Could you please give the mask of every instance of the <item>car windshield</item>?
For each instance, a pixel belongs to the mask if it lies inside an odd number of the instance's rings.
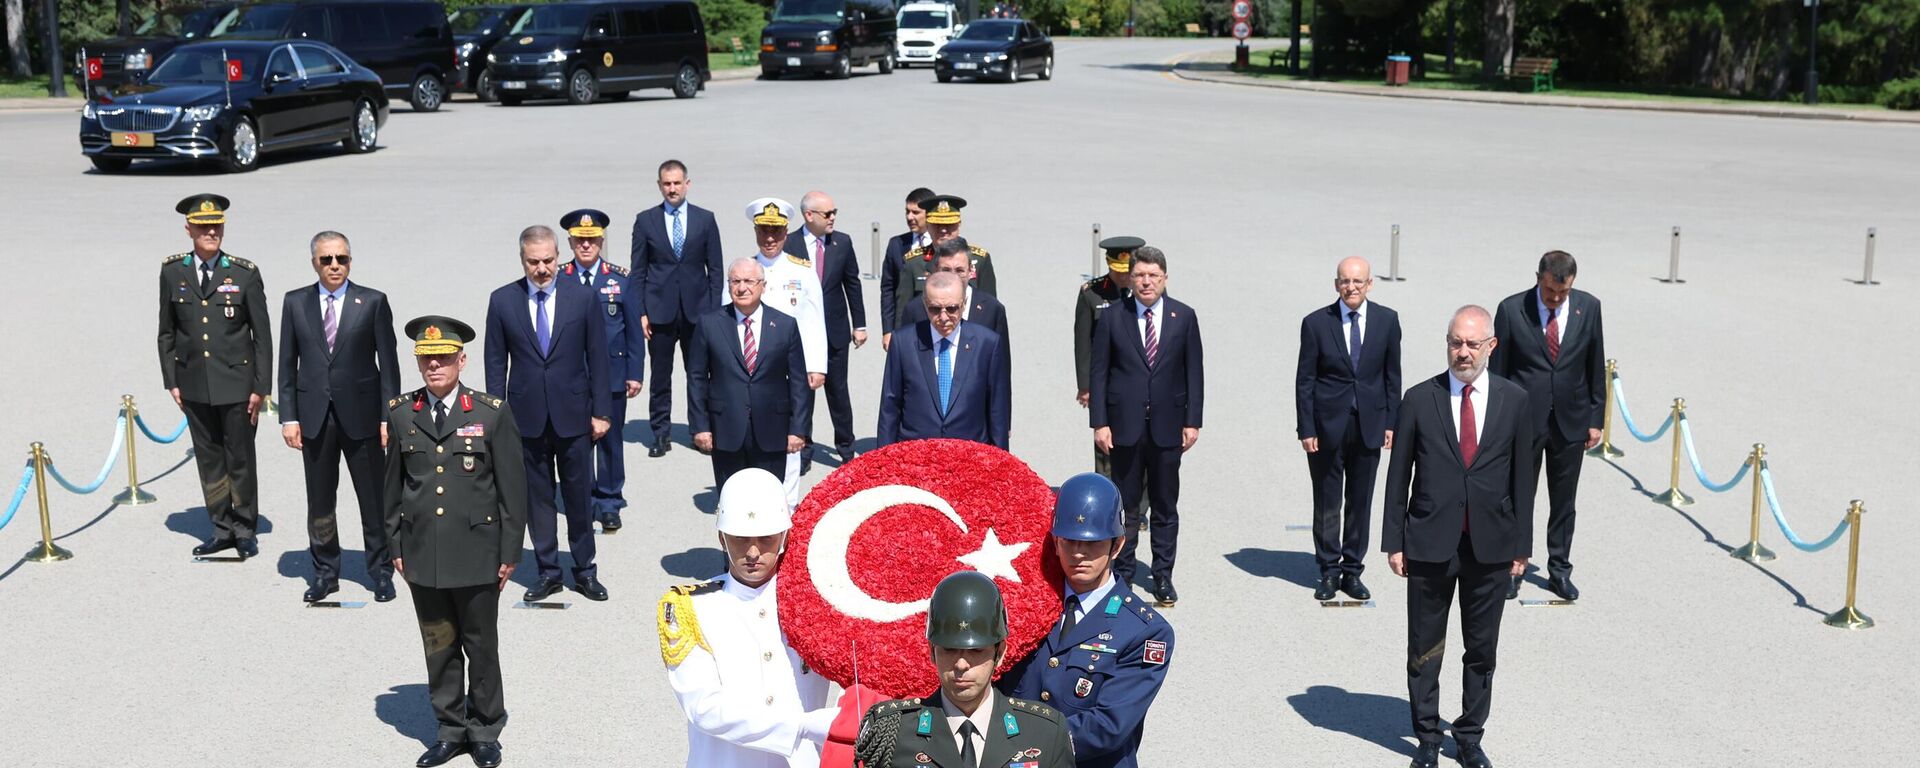
[[[510,34],[519,35],[554,34],[579,35],[583,29],[589,9],[581,6],[570,6],[557,5],[531,8],[513,28]]]
[[[904,29],[946,29],[949,25],[949,14],[943,10],[911,10],[902,12],[898,20],[898,27]]]
[[[986,21],[981,21],[970,24],[958,38],[962,40],[987,41],[1013,41],[1017,38],[1020,27],[1018,23],[994,23]]]
[[[243,81],[252,81],[260,72],[260,52],[256,50],[226,51],[226,58],[218,48],[198,48],[175,51],[162,61],[147,79],[148,83],[161,85],[176,84],[218,84],[227,82],[227,60],[240,61]]]
[[[774,8],[772,20],[776,22],[815,22],[838,23],[844,15],[846,0],[780,0]]]
[[[468,8],[456,10],[448,14],[448,20],[455,35],[480,33],[493,28],[500,22],[505,12],[499,9]]]
[[[150,37],[177,37],[190,39],[206,35],[218,21],[233,11],[229,8],[203,8],[190,10],[169,10],[151,16],[133,32],[133,36]]]
[[[233,15],[220,22],[208,36],[215,37],[245,33],[268,33],[277,37],[295,10],[291,5],[263,5],[241,8]]]

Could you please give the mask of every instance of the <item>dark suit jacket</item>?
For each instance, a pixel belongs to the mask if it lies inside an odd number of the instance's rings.
[[[648,208],[636,214],[631,237],[630,269],[636,289],[627,294],[630,311],[645,313],[652,323],[670,323],[684,317],[690,321],[720,305],[724,300],[725,269],[719,232],[712,212],[689,203],[684,203],[685,229],[681,258],[675,259],[663,204]]]
[[[586,286],[595,294],[597,315],[604,324],[608,357],[607,380],[609,391],[624,399],[625,381],[644,381],[647,369],[645,365],[646,341],[639,319],[640,315],[626,298],[628,294],[638,292],[628,271],[602,259],[591,286]],[[558,279],[578,284],[580,279],[577,260],[562,267]]]
[[[1601,305],[1598,299],[1583,291],[1573,289],[1560,315],[1563,333],[1559,360],[1549,361],[1543,328],[1540,324],[1537,288],[1530,288],[1500,302],[1493,327],[1499,341],[1491,356],[1490,370],[1525,387],[1531,399],[1539,440],[1552,436],[1562,441],[1585,441],[1588,429],[1601,429],[1605,410],[1605,357]]]
[[[988,327],[1000,336],[1001,342],[1010,363],[1010,337],[1005,306],[991,294],[977,288],[972,291],[972,304],[966,321]],[[904,307],[904,323],[909,327],[921,322],[929,320],[922,297],[916,297]]]
[[[1468,525],[1475,560],[1490,564],[1531,556],[1536,471],[1528,457],[1535,440],[1526,391],[1513,382],[1491,375],[1484,422],[1478,435],[1475,461],[1469,469],[1462,465],[1447,372],[1410,387],[1400,410],[1388,472],[1382,534],[1382,552],[1404,552],[1407,558],[1425,562],[1448,562],[1458,551],[1463,525]]]
[[[1379,450],[1384,442],[1384,432],[1395,425],[1401,396],[1401,331],[1395,311],[1377,303],[1367,303],[1359,367],[1355,371],[1342,324],[1347,307],[1340,300],[1303,318],[1296,381],[1297,433],[1300,439],[1342,440],[1352,416],[1357,413],[1361,438],[1366,447]]]
[[[336,303],[337,339],[333,353],[327,351],[318,283],[287,292],[283,301],[279,374],[278,407],[284,420],[298,420],[305,438],[315,439],[331,407],[345,437],[359,441],[375,435],[378,425],[386,420],[385,402],[397,396],[400,379],[392,314],[383,292],[348,281],[343,299]]]
[[[808,383],[797,319],[765,305],[756,342],[758,360],[753,374],[747,373],[737,317],[731,307],[701,316],[697,322],[686,367],[689,402],[689,432],[712,432],[715,450],[739,451],[749,437],[760,451],[785,453],[788,435],[805,435],[812,420],[813,399]]]
[[[596,294],[573,281],[555,278],[554,313],[549,354],[541,357],[528,304],[527,281],[523,278],[496,289],[489,299],[484,340],[486,391],[496,397],[504,397],[522,437],[540,437],[550,423],[558,437],[569,438],[591,433],[590,418],[610,418],[611,406],[607,373],[607,343]]]
[[[902,232],[889,239],[882,265],[881,281],[881,320],[883,333],[893,333],[899,325],[898,303],[900,299],[899,280],[904,268],[904,256],[911,248],[916,235],[911,232]]]
[[[835,231],[827,239],[824,276],[821,281],[828,344],[832,347],[847,347],[851,342],[853,329],[866,327],[865,308],[857,258],[851,238],[846,233]],[[784,249],[786,253],[811,260],[812,254],[807,250],[803,230],[796,230],[789,235]],[[816,274],[821,269],[815,265]]]
[[[930,337],[930,323],[924,321],[901,329],[914,338],[897,340],[888,351],[877,430],[876,448],[907,440],[944,437],[976,441],[1007,449],[1010,429],[1011,393],[1010,369],[1000,337],[985,326],[963,320],[959,332],[959,348],[954,352],[949,413],[941,416],[935,348]]]
[[[248,402],[250,394],[268,395],[273,384],[271,326],[261,274],[255,264],[222,251],[208,284],[200,284],[195,257],[191,252],[168,257],[160,270],[157,344],[164,389],[180,388],[183,401],[222,405]]]
[[[1114,445],[1132,446],[1147,438],[1162,448],[1180,447],[1183,427],[1201,428],[1204,396],[1203,348],[1196,314],[1189,306],[1163,295],[1155,317],[1159,345],[1158,362],[1152,369],[1147,366],[1144,344],[1136,317],[1138,300],[1131,296],[1108,306],[1096,327],[1090,370],[1090,425],[1095,428],[1110,427]],[[1147,434],[1151,412],[1151,434]]]

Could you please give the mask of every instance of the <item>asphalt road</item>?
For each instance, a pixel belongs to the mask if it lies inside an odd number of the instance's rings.
[[[692,200],[719,213],[729,256],[750,253],[747,200],[827,189],[866,259],[868,222],[895,233],[902,194],[919,185],[968,197],[966,236],[992,250],[1019,346],[1013,450],[1054,483],[1089,466],[1087,423],[1073,400],[1070,303],[1089,262],[1089,225],[1144,237],[1170,254],[1171,294],[1195,306],[1209,342],[1208,423],[1186,463],[1177,658],[1147,726],[1146,765],[1400,765],[1411,750],[1404,684],[1404,589],[1376,555],[1368,572],[1378,607],[1328,610],[1310,601],[1311,545],[1307,472],[1292,432],[1291,378],[1299,316],[1329,301],[1337,258],[1366,254],[1384,274],[1390,226],[1400,224],[1403,283],[1380,283],[1373,298],[1402,312],[1408,380],[1441,372],[1445,318],[1461,303],[1492,304],[1528,286],[1538,253],[1562,247],[1582,260],[1579,285],[1607,302],[1609,345],[1643,426],[1683,395],[1708,473],[1723,479],[1755,442],[1765,442],[1789,519],[1808,539],[1826,533],[1852,497],[1867,500],[1859,606],[1881,625],[1860,633],[1821,626],[1844,597],[1845,548],[1799,553],[1766,521],[1761,535],[1781,559],[1755,568],[1724,555],[1745,539],[1749,491],[1708,494],[1682,513],[1646,500],[1666,486],[1668,444],[1640,445],[1616,428],[1625,459],[1587,464],[1574,560],[1585,598],[1574,608],[1508,608],[1487,749],[1502,766],[1896,764],[1920,700],[1913,659],[1920,602],[1903,571],[1916,557],[1911,444],[1920,175],[1911,127],[1372,99],[1177,82],[1161,63],[1219,42],[1061,40],[1052,83],[936,85],[925,69],[836,81],[719,82],[690,103],[652,97],[586,107],[453,104],[440,114],[395,114],[372,156],[307,151],[238,177],[168,167],[108,177],[87,172],[70,112],[0,113],[0,204],[11,230],[0,447],[44,440],[65,474],[87,480],[105,454],[119,395],[133,393],[160,425],[175,422],[154,368],[154,274],[162,257],[188,247],[173,202],[201,190],[233,197],[228,250],[261,263],[271,297],[308,283],[306,238],[324,228],[353,237],[356,279],[389,292],[400,318],[437,312],[480,321],[487,291],[513,279],[516,231],[586,205],[615,215],[608,251],[623,261],[633,212],[655,203],[653,167],[669,156],[692,166]],[[181,445],[139,449],[157,505],[121,508],[52,488],[54,531],[78,557],[61,564],[0,564],[0,748],[15,765],[408,765],[432,731],[414,622],[405,601],[340,612],[302,608],[304,501],[298,457],[268,428],[261,436],[263,557],[243,565],[189,564],[187,551],[208,528]],[[615,597],[561,611],[503,611],[509,765],[678,765],[684,729],[654,649],[653,602],[665,586],[717,573],[705,459],[686,448],[649,461],[629,423],[629,528],[602,541],[602,577]],[[883,354],[873,345],[851,356],[860,431],[870,436]],[[1879,287],[1854,286],[1867,227],[1879,227]],[[0,551],[25,552],[38,532],[29,498]],[[1661,284],[1674,225],[1684,227],[1682,285]],[[1457,651],[1443,683],[1443,716],[1458,712]]]

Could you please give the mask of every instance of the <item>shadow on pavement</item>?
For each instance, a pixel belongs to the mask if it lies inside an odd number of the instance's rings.
[[[375,698],[374,706],[376,715],[383,722],[391,726],[402,735],[420,742],[424,745],[433,743],[438,732],[438,726],[434,718],[426,684],[415,684],[396,685]]]
[[[1411,729],[1409,707],[1405,699],[1391,696],[1352,693],[1336,686],[1310,686],[1305,692],[1289,696],[1287,701],[1301,718],[1314,727],[1344,733],[1369,742],[1396,754],[1410,756],[1415,752],[1408,735]]]
[[[727,570],[727,562],[725,554],[715,547],[697,547],[683,552],[666,555],[661,558],[661,567],[669,574],[678,578],[701,579],[711,578]]]
[[[1307,552],[1281,551],[1250,548],[1245,548],[1224,556],[1234,566],[1251,575],[1263,578],[1279,578],[1297,586],[1308,588],[1316,586],[1318,578],[1318,566],[1313,555]]]
[[[195,506],[170,514],[165,523],[168,530],[191,537],[197,541],[205,542],[213,535],[213,527],[206,510],[203,506]],[[261,514],[256,519],[256,538],[273,532],[273,525],[267,515]]]

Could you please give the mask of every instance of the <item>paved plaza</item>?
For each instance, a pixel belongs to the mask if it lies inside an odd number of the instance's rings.
[[[1380,282],[1371,298],[1402,313],[1407,383],[1442,372],[1445,322],[1459,304],[1493,304],[1531,285],[1535,259],[1557,247],[1581,259],[1578,286],[1606,302],[1607,338],[1639,424],[1649,430],[1683,396],[1707,473],[1721,481],[1762,441],[1787,515],[1803,538],[1825,536],[1854,498],[1866,500],[1859,606],[1880,626],[1850,633],[1820,623],[1845,597],[1846,546],[1800,553],[1766,520],[1761,535],[1780,559],[1754,566],[1725,555],[1746,540],[1749,486],[1713,495],[1682,469],[1694,506],[1676,511],[1648,500],[1667,486],[1669,441],[1642,445],[1614,426],[1624,459],[1586,462],[1574,559],[1584,597],[1573,607],[1507,607],[1487,750],[1499,766],[1900,765],[1920,703],[1920,598],[1907,567],[1920,558],[1913,446],[1920,265],[1920,127],[1386,99],[1188,82],[1165,74],[1166,61],[1230,44],[1197,40],[1061,40],[1053,82],[937,85],[927,69],[832,80],[718,81],[696,99],[510,108],[458,100],[436,115],[396,110],[371,156],[299,151],[239,177],[168,166],[97,176],[78,152],[73,112],[0,112],[0,205],[12,235],[0,386],[0,455],[14,462],[41,440],[70,480],[89,481],[106,454],[120,395],[133,394],[157,430],[178,422],[155,367],[155,281],[161,258],[189,247],[173,202],[197,191],[232,197],[226,248],[261,265],[277,331],[280,294],[312,282],[306,239],[325,228],[353,238],[355,280],[387,291],[399,319],[437,312],[480,324],[488,291],[517,278],[515,234],[583,206],[612,213],[608,255],[624,265],[632,215],[656,202],[654,166],[672,156],[691,167],[691,201],[716,212],[729,258],[752,253],[746,201],[826,189],[866,263],[870,221],[899,232],[901,198],[916,185],[967,197],[965,236],[992,251],[1021,364],[1014,376],[1012,450],[1052,483],[1090,468],[1091,431],[1074,399],[1071,302],[1091,263],[1089,228],[1141,236],[1168,253],[1171,294],[1197,311],[1209,353],[1207,425],[1185,463],[1177,653],[1147,726],[1143,765],[1404,765],[1412,749],[1405,688],[1405,589],[1376,552],[1367,559],[1376,607],[1324,608],[1311,600],[1310,498],[1291,397],[1300,316],[1331,301],[1334,262],[1358,253],[1386,274],[1390,226],[1401,226],[1401,283]],[[407,599],[376,605],[364,584],[344,584],[338,599],[370,601],[358,610],[307,609],[299,600],[309,568],[300,457],[266,424],[259,435],[262,556],[243,564],[191,564],[188,552],[209,530],[186,444],[139,443],[139,466],[158,504],[112,508],[121,474],[84,498],[50,486],[54,530],[73,561],[14,564],[39,534],[31,493],[0,541],[0,754],[16,766],[407,766],[434,732],[416,626]],[[562,592],[568,610],[502,610],[508,766],[679,766],[685,728],[657,654],[654,603],[665,587],[718,574],[708,460],[686,445],[683,386],[676,382],[676,451],[647,459],[644,396],[629,407],[627,527],[599,544],[606,604]],[[870,444],[884,356],[876,343],[850,354],[861,447]],[[1867,228],[1879,228],[1877,287],[1856,286]],[[1459,712],[1457,641],[1442,676],[1442,716]],[[1682,227],[1682,284],[1665,284],[1672,227]],[[1545,490],[1536,515],[1536,560],[1545,561]],[[878,281],[865,282],[869,325],[878,334]],[[357,537],[342,571],[358,579]],[[477,350],[465,381],[484,385]],[[1549,599],[1541,577],[1521,597]]]

